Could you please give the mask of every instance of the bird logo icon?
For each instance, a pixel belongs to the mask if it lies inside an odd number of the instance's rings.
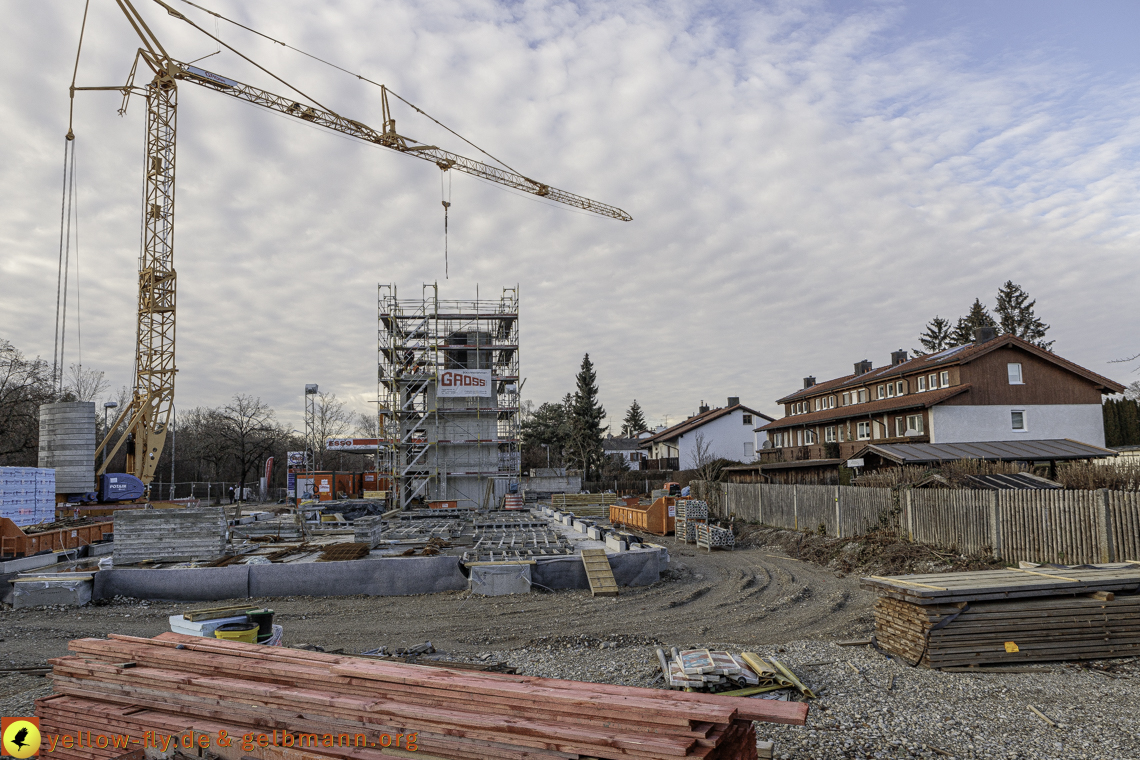
[[[4,717],[2,723],[2,754],[21,760],[38,755],[40,747],[41,738],[37,718],[10,718]]]

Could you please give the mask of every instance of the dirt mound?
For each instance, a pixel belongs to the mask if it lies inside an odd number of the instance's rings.
[[[895,532],[882,530],[851,538],[838,538],[766,527],[735,521],[732,525],[738,546],[768,547],[781,549],[791,557],[821,565],[842,574],[879,575],[911,573],[952,572],[1004,568],[1005,564],[988,554],[963,554],[948,550],[938,550],[926,545],[911,542]]]

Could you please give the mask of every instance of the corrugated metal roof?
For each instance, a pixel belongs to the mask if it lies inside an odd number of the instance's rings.
[[[1012,474],[997,474],[977,476],[969,476],[968,479],[977,487],[999,490],[1054,490],[1062,488],[1061,484],[1056,482],[1027,473],[1016,473]]]
[[[1005,441],[937,444],[925,443],[903,444],[870,444],[852,458],[860,458],[872,452],[898,463],[911,464],[968,459],[999,461],[1043,461],[1097,458],[1113,456],[1114,451],[1069,439]]]

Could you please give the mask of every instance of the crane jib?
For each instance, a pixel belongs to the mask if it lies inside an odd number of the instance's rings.
[[[177,70],[176,77],[269,109],[418,158],[433,162],[442,169],[455,169],[473,176],[592,213],[624,221],[631,221],[632,217],[622,209],[547,185],[510,171],[493,166],[429,145],[408,145],[416,141],[398,134],[392,129],[380,132],[360,122],[346,118],[322,108],[301,103],[291,98],[286,98],[185,63],[172,61]]]

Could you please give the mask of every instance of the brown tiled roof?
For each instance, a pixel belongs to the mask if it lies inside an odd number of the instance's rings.
[[[972,385],[964,384],[933,391],[907,394],[897,397],[838,407],[822,411],[788,416],[754,429],[758,431],[765,431],[816,424],[829,421],[868,417],[876,414],[906,409],[927,408],[968,390]]]
[[[981,344],[969,344],[914,358],[894,366],[884,366],[860,375],[852,374],[820,383],[808,388],[799,390],[780,399],[776,403],[784,404],[821,393],[851,387],[868,385],[906,374],[939,369],[958,364],[965,364],[999,348],[1011,345],[1040,357],[1089,380],[1104,390],[1115,393],[1123,392],[1124,386],[1107,378],[1060,357],[1029,342],[1011,335],[1004,335]]]
[[[734,411],[739,410],[773,422],[772,417],[739,404],[730,407],[716,408],[691,417],[648,438],[640,439],[639,447],[648,447],[655,442],[673,439],[689,431]]]

